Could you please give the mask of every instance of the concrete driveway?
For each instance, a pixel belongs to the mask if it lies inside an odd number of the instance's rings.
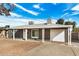
[[[26,55],[35,56],[77,56],[78,55],[79,57],[79,48],[78,47],[68,46],[63,44],[53,43],[46,43],[48,42],[42,44],[42,45],[35,48],[29,51]]]

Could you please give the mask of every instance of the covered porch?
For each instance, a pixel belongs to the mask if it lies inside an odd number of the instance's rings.
[[[16,40],[18,37],[18,39],[27,40],[31,39],[32,40],[40,40],[41,42],[50,41],[55,42],[53,41],[68,43],[66,44],[71,45],[71,28],[31,28],[27,29],[29,28],[25,28],[23,29],[10,29],[9,28],[8,33],[10,33],[8,36],[8,38],[13,38],[11,39]]]

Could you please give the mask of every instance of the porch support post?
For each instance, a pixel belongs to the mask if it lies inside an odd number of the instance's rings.
[[[23,32],[23,37],[26,41],[27,39],[27,29],[24,29]]]
[[[15,30],[13,28],[13,40],[15,40]]]
[[[71,28],[68,28],[68,45],[71,45],[71,30],[72,32]]]
[[[42,42],[44,42],[44,35],[45,29],[42,29]]]
[[[52,40],[52,36],[51,38],[52,33],[52,29],[50,29],[50,43]]]
[[[8,31],[7,29],[6,34],[7,40],[9,35]]]

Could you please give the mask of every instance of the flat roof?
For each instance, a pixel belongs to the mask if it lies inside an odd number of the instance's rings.
[[[36,24],[32,25],[26,25],[20,26],[16,26],[15,29],[26,29],[39,28],[72,28],[72,25],[66,25],[54,24],[46,24],[48,25],[42,24]]]

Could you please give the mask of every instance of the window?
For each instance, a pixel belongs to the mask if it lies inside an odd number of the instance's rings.
[[[33,29],[31,32],[31,37],[34,38],[39,38],[39,30],[37,29]]]

